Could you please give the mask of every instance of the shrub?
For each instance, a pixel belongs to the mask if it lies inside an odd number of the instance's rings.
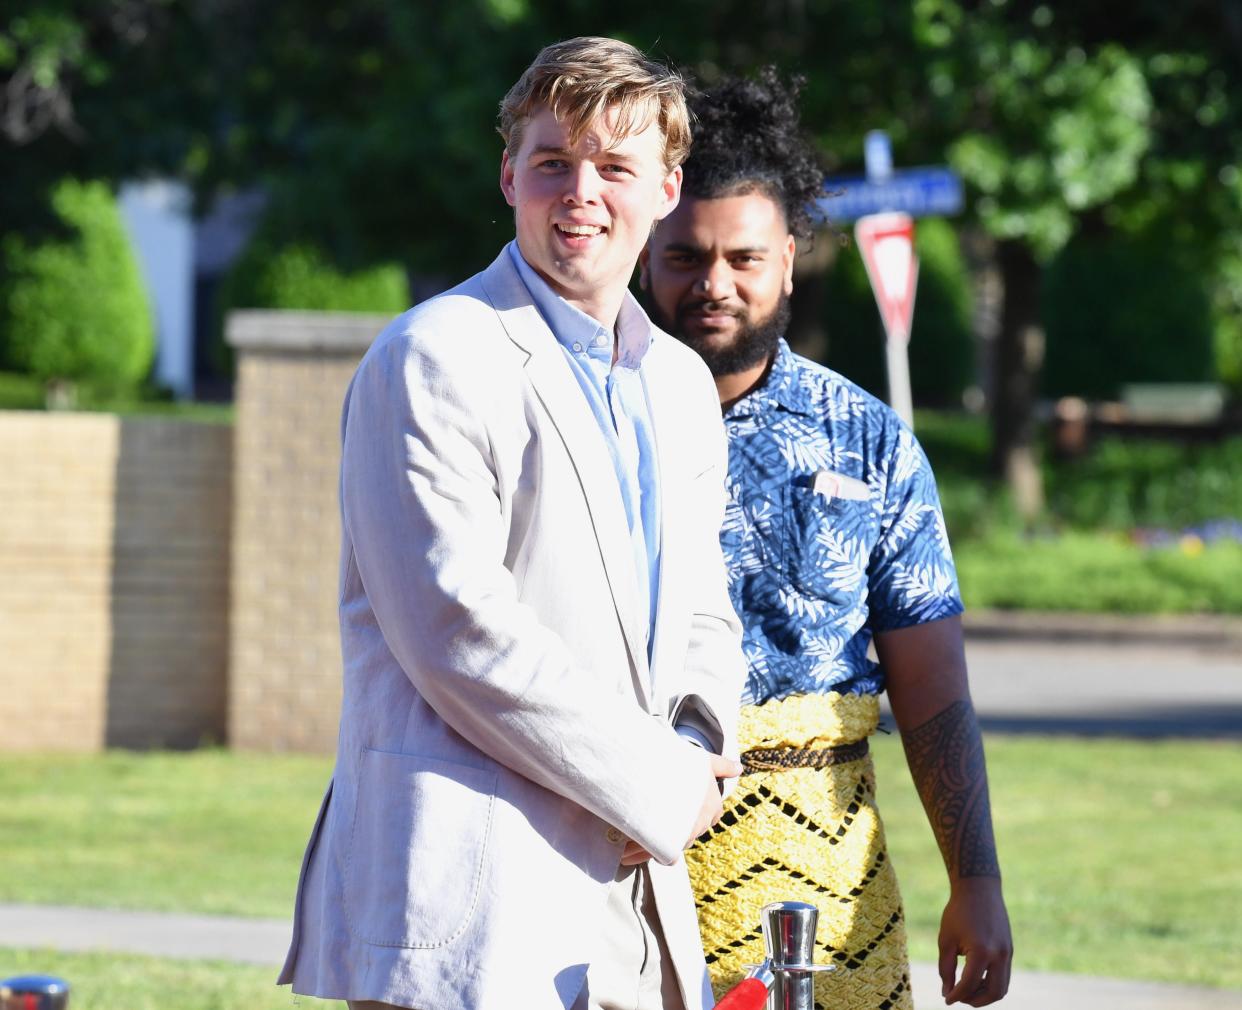
[[[968,541],[955,546],[955,558],[967,608],[987,607],[1131,613],[1180,612],[1242,613],[1242,582],[1236,576],[1242,561],[1242,544],[1225,541],[1192,553],[1176,546],[1151,550],[1129,542],[1118,535],[1074,533],[1035,540],[1003,534],[981,541]]]
[[[341,271],[318,246],[307,244],[294,244],[276,248],[261,240],[251,245],[230,271],[225,297],[229,308],[257,308],[396,313],[409,308],[409,291],[404,271],[399,264],[384,263],[353,271]]]
[[[64,180],[52,189],[52,207],[64,234],[35,244],[15,233],[6,237],[0,250],[5,280],[0,296],[0,359],[6,367],[45,379],[85,380],[102,386],[131,387],[144,380],[154,356],[154,328],[143,281],[112,193],[103,183]]]
[[[1056,528],[1129,532],[1137,528],[1160,529],[1174,533],[1219,520],[1242,520],[1242,436],[1213,443],[1188,444],[1172,440],[1112,437],[1101,438],[1083,458],[1064,461],[1045,456],[1044,475],[1048,506],[1046,522]],[[1021,526],[1005,498],[1005,489],[991,477],[988,467],[989,434],[984,418],[921,410],[916,417],[916,432],[934,466],[948,527],[954,540],[988,536],[999,530],[1017,531]]]
[[[1242,518],[1242,437],[1215,444],[1185,445],[1175,441],[1102,439],[1085,458],[1050,467],[1046,475],[1050,510],[1061,520],[1076,527],[1126,530],[1136,527],[1160,527],[1176,530],[1214,519]]]
[[[46,391],[42,382],[31,375],[6,372],[0,372],[0,410],[42,410],[46,405]]]
[[[305,242],[281,245],[261,236],[251,243],[225,276],[219,289],[208,357],[218,372],[228,376],[233,370],[232,352],[224,343],[224,322],[230,310],[247,308],[354,312],[371,312],[394,315],[409,307],[410,295],[405,272],[399,264],[383,263],[352,271],[339,269],[318,245]]]

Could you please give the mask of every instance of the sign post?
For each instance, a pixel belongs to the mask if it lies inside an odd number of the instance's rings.
[[[918,273],[918,261],[913,248],[914,225],[910,215],[899,212],[863,216],[856,222],[855,235],[878,306],[885,330],[886,359],[890,405],[907,424],[913,427],[913,414],[908,357],[908,345],[913,314]]]
[[[886,362],[890,405],[907,424],[913,427],[908,351],[919,265],[913,247],[914,217],[947,215],[960,212],[963,200],[961,179],[949,168],[939,167],[894,170],[888,135],[879,130],[868,132],[864,139],[866,178],[826,179],[826,196],[817,202],[817,208],[827,219],[838,222],[855,221],[855,235],[885,328]]]

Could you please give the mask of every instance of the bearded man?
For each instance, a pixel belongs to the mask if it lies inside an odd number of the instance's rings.
[[[819,958],[838,970],[817,976],[816,1003],[833,1010],[911,1008],[912,1000],[901,902],[877,807],[868,736],[877,728],[880,692],[887,691],[911,771],[947,868],[950,896],[941,920],[939,969],[945,1001],[981,1006],[1003,998],[1009,984],[1012,944],[993,837],[981,736],[969,695],[960,621],[962,606],[933,474],[915,437],[890,408],[844,377],[791,352],[785,340],[797,240],[813,236],[808,210],[823,191],[823,172],[799,125],[796,90],[768,69],[756,81],[728,80],[691,103],[697,122],[678,209],[659,223],[639,262],[653,317],[702,356],[714,375],[729,439],[729,493],[721,540],[729,567],[731,596],[743,624],[748,673],[739,737],[745,771],[720,820],[687,854],[708,961],[718,995],[741,979],[745,964],[763,959],[759,910],[769,901],[798,897],[820,907]]]

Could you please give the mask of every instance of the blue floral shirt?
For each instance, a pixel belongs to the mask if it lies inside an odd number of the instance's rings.
[[[783,339],[765,383],[731,406],[723,416],[729,437],[729,500],[721,540],[730,575],[730,595],[742,621],[749,671],[744,701],[752,704],[804,693],[880,693],[884,688],[883,670],[867,654],[874,634],[959,614],[963,607],[934,477],[925,454],[912,433],[887,406],[839,374],[792,353]]]

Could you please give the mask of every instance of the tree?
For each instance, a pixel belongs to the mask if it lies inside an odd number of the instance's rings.
[[[64,177],[111,182],[149,173],[195,176],[195,166],[209,146],[219,91],[213,71],[214,47],[202,44],[203,12],[180,0],[39,0],[0,16],[0,157],[4,165],[4,185],[0,186],[0,220],[6,230],[22,232],[28,239],[58,227],[50,202],[50,189]]]
[[[772,4],[758,19],[728,3],[701,22],[712,25],[691,48],[707,76],[721,63],[734,70],[774,58],[809,74],[805,111],[826,149],[847,160],[867,128],[887,128],[900,159],[909,162],[949,160],[965,178],[970,199],[966,223],[988,235],[1004,288],[990,386],[994,471],[1008,478],[1026,515],[1035,514],[1042,496],[1034,454],[1034,405],[1043,340],[1039,296],[1043,265],[1080,229],[1148,242],[1155,237],[1199,253],[1199,271],[1213,279],[1222,362],[1242,360],[1242,328],[1235,322],[1242,303],[1238,249],[1242,247],[1242,9],[1228,0],[1191,0],[1183,4],[1130,0],[1072,6],[1022,0],[913,0],[905,5]]]
[[[1042,508],[1042,490],[1034,449],[1034,407],[1043,345],[1039,291],[1042,266],[1068,242],[1084,213],[1108,204],[1139,179],[1141,159],[1152,144],[1151,95],[1138,60],[1121,47],[1109,43],[1092,50],[1059,42],[1045,32],[1055,19],[1051,8],[1042,6],[1026,12],[1004,1],[967,12],[957,0],[923,0],[915,5],[919,41],[933,57],[927,69],[932,93],[946,120],[959,128],[948,149],[949,160],[971,188],[975,218],[993,240],[1004,291],[989,400],[993,434],[992,467],[1010,482],[1019,510],[1030,519]]]
[[[861,162],[861,137],[868,128],[887,129],[901,163],[952,162],[966,178],[970,200],[966,222],[989,236],[1006,283],[992,400],[995,468],[1023,484],[1029,503],[1038,497],[1032,460],[1032,413],[1039,345],[1038,290],[1043,263],[1083,226],[1117,235],[1161,235],[1188,248],[1197,245],[1222,313],[1239,298],[1236,263],[1242,181],[1242,11],[1233,0],[1113,0],[1076,6],[1026,0],[910,0],[906,4],[788,0],[759,5],[741,0],[687,0],[675,9],[649,1],[602,9],[595,0],[460,0],[452,4],[400,4],[384,0],[326,0],[313,11],[295,0],[251,4],[236,0],[40,0],[0,26],[0,73],[8,73],[0,125],[12,185],[0,187],[0,213],[9,228],[22,224],[45,180],[65,174],[115,179],[148,171],[172,171],[195,183],[204,201],[217,189],[259,181],[272,194],[274,240],[315,244],[348,270],[397,257],[417,272],[456,278],[473,269],[511,233],[508,210],[497,192],[496,102],[542,44],[579,33],[613,34],[690,69],[704,81],[771,62],[808,76],[803,114],[832,170]]]

